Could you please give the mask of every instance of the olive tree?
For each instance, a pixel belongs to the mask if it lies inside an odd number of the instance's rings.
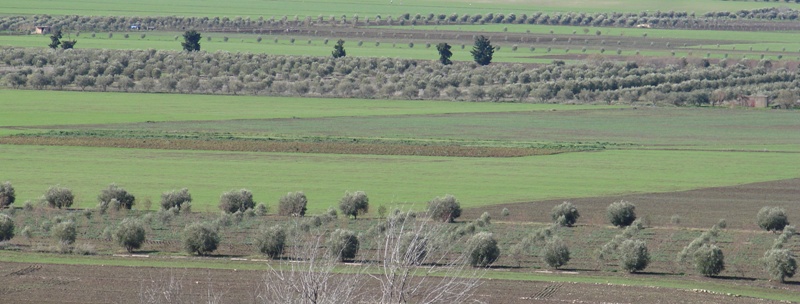
[[[69,188],[61,187],[57,185],[49,188],[45,194],[44,199],[50,207],[57,208],[68,208],[73,204],[74,200],[74,196],[72,192]]]
[[[133,218],[125,218],[116,229],[113,235],[114,241],[119,245],[125,248],[127,252],[131,252],[135,249],[140,249],[146,238],[146,233],[144,225],[140,220]]]
[[[354,231],[343,229],[337,229],[331,233],[326,243],[330,254],[336,257],[341,261],[351,260],[355,258],[359,249],[359,241]]]
[[[135,202],[135,196],[126,191],[124,188],[120,187],[115,184],[110,184],[107,188],[102,190],[98,196],[98,200],[101,204],[104,203],[110,203],[113,198],[118,202],[120,207],[126,209],[131,209]]]
[[[622,269],[630,273],[643,270],[647,267],[650,261],[650,257],[648,249],[645,242],[643,240],[633,239],[627,239],[621,243],[617,249],[618,260]]]
[[[278,258],[283,254],[286,243],[287,234],[284,228],[277,225],[262,230],[256,238],[256,246],[261,253],[266,255],[271,258]]]
[[[566,244],[560,238],[556,237],[552,237],[546,241],[545,245],[542,249],[541,253],[541,257],[544,263],[551,267],[557,269],[562,266],[567,264],[570,259],[570,252]]]
[[[764,206],[757,214],[757,222],[760,228],[769,231],[779,231],[783,230],[785,226],[789,225],[788,218],[785,209],[780,207],[776,207]]]
[[[723,252],[718,246],[711,244],[704,244],[694,252],[694,261],[695,269],[701,274],[708,277],[712,277],[718,275],[721,271],[725,269]]]
[[[288,216],[304,216],[307,209],[307,198],[305,194],[300,191],[295,192],[290,192],[280,198],[279,203],[279,215]]]
[[[437,197],[432,200],[428,202],[428,215],[433,219],[439,220],[443,222],[452,223],[456,218],[460,217],[461,213],[461,209],[460,204],[454,196],[450,195],[447,195],[443,197]]]
[[[0,209],[7,207],[14,203],[16,198],[15,190],[11,182],[7,181],[0,184]]]
[[[77,227],[74,221],[62,221],[56,225],[51,229],[53,237],[57,239],[61,244],[68,245],[74,243],[76,239],[77,235]]]
[[[253,200],[253,196],[252,192],[246,189],[241,189],[239,190],[233,190],[223,193],[220,198],[219,204],[219,208],[225,212],[232,213],[239,211],[243,212],[247,210],[255,207],[255,203]]]
[[[15,227],[12,218],[5,214],[0,214],[0,242],[4,241],[8,241],[14,237],[14,229]]]
[[[626,201],[620,201],[610,204],[607,208],[607,217],[610,223],[615,226],[620,227],[625,227],[631,225],[636,219],[635,209],[635,205],[632,204]]]
[[[174,190],[167,192],[162,193],[160,202],[162,209],[168,210],[174,207],[179,210],[183,204],[192,202],[192,197],[187,188],[184,188],[180,190]]]
[[[184,249],[191,254],[206,255],[216,250],[220,241],[220,238],[216,228],[206,223],[194,223],[186,227],[183,232],[183,237]]]
[[[481,232],[472,236],[467,242],[467,246],[469,254],[469,264],[475,267],[487,267],[496,261],[500,255],[500,249],[492,233],[486,232]]]
[[[352,193],[346,192],[344,196],[340,199],[339,206],[340,209],[345,216],[352,216],[355,220],[359,214],[363,214],[368,212],[369,206],[369,200],[365,192],[361,191],[357,191]]]
[[[566,226],[570,227],[574,225],[577,221],[580,216],[578,210],[572,203],[568,202],[564,202],[556,206],[552,209],[551,213],[551,217],[554,222],[562,226]]]
[[[783,283],[787,277],[789,278],[793,277],[797,269],[797,263],[795,258],[791,251],[787,249],[771,249],[766,252],[762,260],[764,264],[764,268],[769,275],[771,279],[776,280]]]

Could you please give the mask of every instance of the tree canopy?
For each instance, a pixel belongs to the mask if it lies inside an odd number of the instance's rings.
[[[200,51],[201,45],[200,47],[201,34],[194,30],[190,30],[183,33],[184,42],[181,43],[183,49],[189,52]]]
[[[489,39],[482,35],[475,38],[475,42],[471,53],[474,59],[474,61],[480,65],[487,65],[491,63],[492,57],[494,52],[494,48],[491,44]]]

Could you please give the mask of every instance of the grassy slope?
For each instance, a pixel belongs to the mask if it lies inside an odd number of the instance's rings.
[[[189,0],[158,1],[154,0],[127,1],[123,0],[78,0],[66,1],[32,0],[24,1],[0,0],[0,5],[3,9],[2,14],[25,14],[116,15],[139,16],[166,15],[197,16],[227,16],[232,18],[238,16],[264,17],[303,16],[333,15],[339,17],[344,14],[351,18],[355,13],[360,16],[373,18],[377,14],[397,16],[403,13],[419,14],[438,13],[450,14],[454,12],[475,14],[498,13],[529,13],[537,11],[559,11],[605,12],[616,11],[635,12],[647,10],[705,12],[714,10],[719,11],[729,11],[786,5],[794,8],[793,4],[778,4],[749,1],[687,0],[624,0],[604,1],[582,0],[559,1],[545,0],[517,1],[503,0],[497,1],[437,0],[364,0],[336,1],[318,0],[275,0],[271,1],[253,0],[241,0],[229,1],[207,0],[203,1]]]
[[[736,284],[727,284],[723,281],[709,282],[686,281],[668,278],[662,279],[655,278],[623,277],[593,277],[589,276],[529,273],[518,273],[498,271],[488,271],[482,276],[486,279],[492,279],[526,281],[568,282],[621,285],[647,286],[687,290],[702,289],[725,294],[729,293],[742,296],[775,300],[799,302],[800,298],[796,293],[784,290],[769,290],[762,288],[744,286]],[[59,264],[97,266],[101,265],[139,267],[190,268],[219,269],[229,269],[263,271],[268,270],[262,262],[236,261],[224,259],[184,259],[176,260],[154,259],[133,259],[90,256],[70,256],[36,253],[18,253],[6,251],[0,253],[0,261],[9,262]],[[339,267],[336,271],[346,273],[353,270],[346,267]]]
[[[93,207],[98,191],[113,181],[122,185],[140,198],[150,198],[157,202],[161,191],[188,186],[192,193],[199,211],[215,209],[220,193],[231,189],[248,188],[254,192],[256,200],[274,204],[283,193],[302,190],[309,196],[309,211],[313,213],[334,205],[345,191],[363,190],[370,194],[372,205],[411,206],[418,210],[432,197],[448,193],[456,195],[465,207],[471,207],[516,201],[595,196],[636,192],[671,191],[791,178],[800,176],[800,154],[650,151],[612,151],[501,159],[316,154],[244,153],[69,147],[18,146],[0,146],[0,179],[14,182],[19,202],[39,197],[50,185],[59,184],[73,188],[78,198],[78,207]]]
[[[119,93],[48,91],[0,90],[0,127],[17,126],[61,125],[167,121],[246,119],[297,118],[423,114],[527,111],[556,109],[561,110],[595,108],[592,106],[573,106],[536,104],[478,103],[435,101],[414,101],[314,98],[247,96]]]

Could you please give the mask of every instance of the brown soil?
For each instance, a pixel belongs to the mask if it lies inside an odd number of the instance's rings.
[[[323,153],[336,154],[404,155],[423,156],[480,157],[514,157],[540,155],[549,155],[566,152],[562,150],[550,149],[499,147],[475,147],[448,145],[421,145],[387,144],[327,142],[304,142],[233,140],[209,140],[142,138],[143,139],[121,138],[83,137],[44,137],[13,136],[0,138],[0,144],[60,146],[74,146],[130,148],[179,150],[203,150],[226,151],[261,152]]]
[[[479,217],[482,212],[487,211],[499,220],[521,222],[550,222],[550,212],[552,207],[565,201],[569,201],[576,205],[583,216],[579,220],[578,224],[605,225],[605,209],[612,202],[623,200],[636,204],[636,213],[641,218],[649,218],[652,226],[673,226],[703,228],[709,228],[722,219],[726,219],[729,228],[734,229],[759,230],[754,217],[763,206],[777,206],[785,208],[791,219],[791,215],[800,214],[800,179],[783,180],[748,184],[726,187],[709,188],[678,192],[633,194],[617,196],[565,199],[497,205],[466,210],[461,218],[471,219]],[[511,216],[501,219],[500,215],[503,208],[508,208]],[[676,225],[670,219],[675,215],[680,216],[680,223]]]
[[[139,295],[153,284],[163,284],[172,277],[181,283],[180,297],[191,302],[205,302],[208,290],[222,295],[222,303],[256,303],[255,295],[259,281],[263,281],[266,271],[246,271],[202,269],[170,269],[143,267],[91,266],[12,263],[2,263],[0,267],[0,274],[4,282],[0,288],[0,302],[5,303],[140,303]],[[474,299],[486,303],[696,303],[753,303],[754,299],[707,293],[651,287],[641,287],[601,284],[483,280],[481,286],[475,291]],[[364,277],[369,288],[377,288],[376,282]],[[759,301],[761,303],[773,303],[772,301]]]

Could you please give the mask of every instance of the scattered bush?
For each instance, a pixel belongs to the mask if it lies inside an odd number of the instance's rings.
[[[51,186],[45,194],[44,199],[51,208],[68,208],[73,204],[74,200],[74,196],[71,190],[68,188],[57,186]]]
[[[252,192],[246,189],[242,189],[238,190],[232,190],[228,192],[223,193],[220,198],[219,206],[224,212],[233,213],[241,211],[242,212],[255,206],[255,202],[253,201],[253,197]]]
[[[216,229],[210,225],[205,223],[195,223],[186,227],[183,232],[183,238],[184,248],[189,254],[206,255],[216,250],[220,241],[220,238]]]
[[[635,209],[635,205],[632,204],[626,201],[618,201],[620,202],[615,202],[609,205],[607,209],[607,217],[610,223],[615,226],[620,227],[625,227],[631,225],[636,219]]]
[[[139,220],[134,218],[125,218],[117,228],[113,236],[116,243],[125,248],[127,252],[131,252],[135,249],[139,249],[145,241],[146,233],[143,223]]]
[[[797,267],[797,263],[791,251],[787,249],[771,249],[766,252],[762,260],[764,264],[764,267],[771,279],[776,280],[783,283],[786,277],[791,278],[796,273]]]
[[[346,192],[344,196],[340,199],[339,206],[340,209],[345,216],[352,216],[355,220],[359,214],[364,214],[368,212],[369,204],[368,205],[369,200],[365,192],[361,191],[357,191],[353,193]]]
[[[359,241],[355,233],[351,230],[337,229],[331,233],[327,241],[327,246],[331,255],[336,257],[341,261],[351,260],[355,258],[359,249]]]
[[[268,213],[269,209],[264,203],[260,203],[256,205],[255,210],[255,214],[259,216],[264,216]]]
[[[77,235],[77,226],[74,221],[63,221],[52,227],[52,234],[60,243],[64,245],[68,245],[74,243],[76,239]]]
[[[261,231],[256,240],[256,245],[259,251],[271,258],[278,258],[283,254],[286,241],[286,232],[284,228],[276,225]]]
[[[0,214],[0,242],[7,241],[14,237],[14,229],[15,227],[12,218],[4,214]]]
[[[461,211],[460,204],[453,195],[447,195],[444,197],[437,197],[432,200],[428,202],[428,214],[432,219],[436,219],[444,222],[451,223],[457,218],[461,216]]]
[[[552,237],[547,241],[542,249],[541,255],[542,261],[551,267],[557,269],[562,266],[567,264],[570,259],[570,253],[568,248],[564,242],[560,238],[556,237]]]
[[[304,216],[307,209],[307,197],[303,192],[299,191],[297,192],[290,192],[280,198],[279,203],[279,215],[286,216]]]
[[[418,265],[422,264],[426,257],[428,252],[428,241],[424,236],[419,233],[411,232],[407,232],[401,237],[398,255],[402,257],[403,263],[413,265]]]
[[[476,223],[478,226],[483,227],[487,226],[491,224],[491,217],[489,213],[488,212],[484,212],[477,220]]]
[[[115,184],[111,184],[107,188],[102,190],[98,196],[98,201],[101,203],[106,202],[110,202],[113,198],[118,202],[120,207],[126,209],[131,209],[135,202],[135,196],[127,192],[124,188],[120,187]]]
[[[168,210],[174,207],[180,210],[181,206],[185,203],[192,203],[192,198],[187,188],[184,188],[180,190],[174,190],[167,192],[162,193],[160,202],[162,209]]]
[[[650,261],[650,256],[645,242],[641,240],[628,239],[621,243],[618,249],[618,258],[622,269],[630,273],[643,270],[647,267]]]
[[[705,244],[694,252],[694,259],[695,269],[701,274],[708,277],[712,277],[718,275],[725,268],[724,261],[724,256],[722,250],[715,245]]]
[[[554,207],[551,212],[551,217],[554,222],[562,226],[572,227],[577,221],[580,215],[576,207],[572,203],[568,202],[563,202],[563,203]]]
[[[386,214],[387,210],[387,209],[384,205],[380,205],[377,210],[377,215],[378,213],[379,218],[384,218]]]
[[[0,209],[7,207],[14,203],[16,198],[15,190],[12,184],[8,181],[0,184]]]
[[[758,212],[757,217],[757,222],[760,228],[769,231],[779,231],[783,230],[785,226],[789,224],[785,209],[779,207],[775,207],[765,206]]]
[[[480,232],[471,237],[467,242],[467,246],[469,254],[469,263],[474,267],[487,267],[496,261],[500,255],[500,250],[492,234],[488,232]]]
[[[501,212],[501,215],[504,217],[508,217],[510,214],[510,212],[508,208],[503,208]]]

